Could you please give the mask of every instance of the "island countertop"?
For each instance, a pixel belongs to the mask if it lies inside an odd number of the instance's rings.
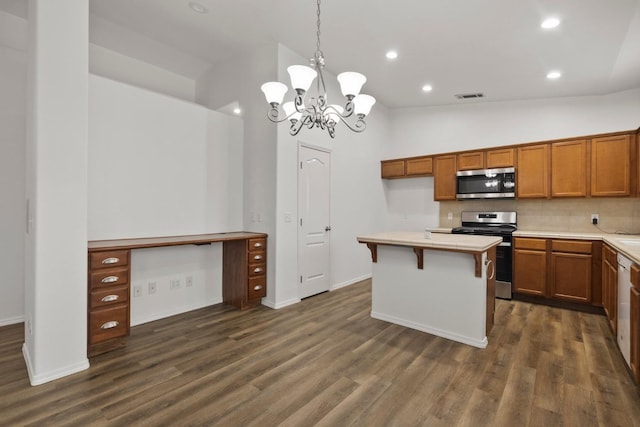
[[[418,248],[479,253],[484,252],[502,242],[502,238],[498,237],[471,235],[431,233],[430,238],[424,238],[424,232],[418,232],[399,231],[395,232],[387,232],[357,236],[358,242],[362,243],[403,246]]]

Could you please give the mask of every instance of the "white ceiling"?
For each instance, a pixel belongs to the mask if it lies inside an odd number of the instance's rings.
[[[370,93],[389,108],[522,99],[604,94],[640,86],[640,0],[324,0],[322,4],[321,45],[329,72],[358,71],[369,77],[362,92]],[[316,39],[316,0],[196,0],[208,9],[207,14],[197,14],[188,7],[189,0],[90,0],[92,42],[192,78],[198,77],[211,65],[268,43],[280,42],[305,57],[314,55]],[[26,0],[0,0],[0,9],[24,16]],[[540,28],[541,21],[550,14],[562,20],[558,28],[546,31]],[[477,101],[457,101],[453,94],[483,92],[485,99]],[[551,81],[544,77],[552,69],[563,72],[562,79]],[[400,57],[391,62],[384,57],[388,49],[396,49]],[[429,82],[433,87],[432,93],[422,93],[421,87]]]

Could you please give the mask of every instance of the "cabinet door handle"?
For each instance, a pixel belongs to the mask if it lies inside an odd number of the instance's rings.
[[[119,297],[120,296],[116,295],[111,294],[113,295],[108,295],[102,298],[101,297],[101,302],[110,302],[115,301],[119,299]]]
[[[112,264],[117,263],[121,260],[119,258],[115,257],[110,257],[103,260],[102,259],[102,264]]]
[[[254,286],[253,290],[256,291],[258,291],[262,289],[264,287],[261,285],[258,285]]]
[[[255,255],[254,258],[254,260],[261,260],[263,259],[262,255]]]
[[[101,283],[111,283],[116,282],[120,279],[119,278],[118,276],[107,276],[101,280]]]
[[[110,322],[106,322],[101,325],[101,329],[110,329],[119,326],[119,322],[117,321],[108,321]]]
[[[260,273],[264,270],[263,269],[259,267],[255,267],[257,268],[254,268],[254,273]]]

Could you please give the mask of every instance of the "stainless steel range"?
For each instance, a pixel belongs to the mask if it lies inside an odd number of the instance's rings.
[[[462,226],[451,229],[453,234],[464,234],[485,235],[502,237],[503,241],[497,248],[496,269],[496,298],[511,299],[512,295],[511,285],[512,279],[512,233],[517,229],[516,212],[490,212],[464,211],[461,216]]]

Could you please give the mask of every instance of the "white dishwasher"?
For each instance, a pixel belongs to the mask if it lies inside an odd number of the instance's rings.
[[[618,345],[627,364],[630,365],[630,294],[631,290],[630,273],[630,268],[633,262],[624,256],[619,254],[617,255],[618,269],[618,295],[617,318],[617,326],[618,332],[617,337]]]

